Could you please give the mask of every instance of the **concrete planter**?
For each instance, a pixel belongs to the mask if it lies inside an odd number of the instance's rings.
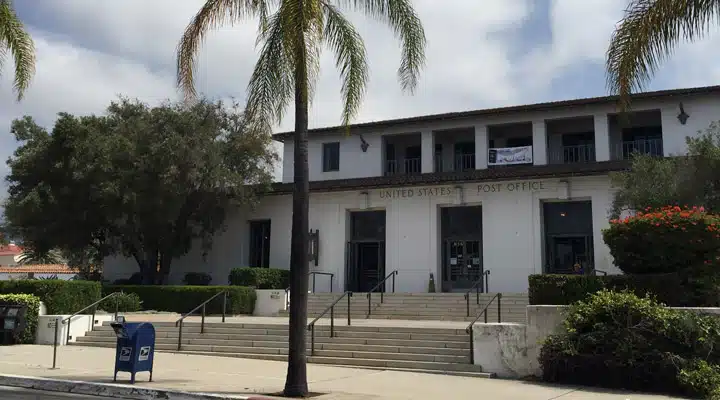
[[[286,294],[284,290],[280,289],[256,289],[256,301],[253,313],[254,316],[277,316],[281,310],[285,310],[286,306]]]

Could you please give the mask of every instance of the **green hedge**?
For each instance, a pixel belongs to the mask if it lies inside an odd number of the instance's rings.
[[[565,315],[565,329],[561,332],[550,336],[544,341],[538,360],[542,368],[543,378],[547,382],[655,392],[681,395],[693,398],[718,399],[720,388],[720,321],[716,316],[669,309],[649,298],[641,298],[627,292],[601,291],[569,307]]]
[[[38,318],[40,303],[40,298],[36,296],[28,294],[0,294],[0,303],[4,304],[25,305],[27,306],[26,319],[26,325],[23,333],[14,339],[16,343],[25,344],[31,344],[35,343],[36,334],[38,323]]]
[[[142,302],[139,296],[135,293],[120,293],[103,301],[99,304],[98,308],[112,314],[116,309],[117,305],[117,312],[136,312],[142,310]]]
[[[256,268],[244,267],[232,269],[229,275],[228,280],[230,285],[246,286],[261,289],[286,289],[289,285],[289,270],[265,268]]]
[[[222,290],[229,290],[226,310],[227,314],[252,314],[254,308],[256,297],[254,289],[240,286],[168,286],[146,285],[108,285],[103,287],[104,296],[114,292],[124,291],[126,293],[136,293],[142,301],[142,309],[149,310],[183,313],[188,312]],[[211,314],[222,314],[222,295],[207,304],[206,313]]]
[[[700,282],[695,282],[690,276],[676,273],[667,274],[621,275],[596,276],[586,275],[555,275],[547,274],[529,276],[529,304],[534,305],[568,305],[578,301],[586,299],[588,295],[604,289],[619,291],[628,290],[642,297],[650,293],[660,302],[669,306],[686,307],[713,307],[718,305],[718,291],[700,289]]]
[[[40,298],[47,308],[48,314],[72,314],[93,303],[101,299],[101,283],[86,281],[42,280],[17,280],[15,281],[0,281],[0,294],[31,294]]]

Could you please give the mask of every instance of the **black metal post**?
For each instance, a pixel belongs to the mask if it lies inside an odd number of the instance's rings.
[[[224,324],[226,317],[226,310],[227,296],[228,292],[226,291],[223,296],[222,315],[222,321]]]
[[[474,355],[473,336],[473,326],[470,326],[470,330],[469,334],[470,338],[470,364],[473,365],[474,365]]]
[[[315,293],[316,289],[316,274],[312,274],[312,293]]]
[[[498,293],[498,323],[501,323],[501,303],[502,293]]]
[[[204,303],[202,307],[201,326],[201,334],[204,334],[204,326],[205,320],[206,306]]]
[[[67,319],[68,323],[67,325],[66,340],[66,346],[70,341],[71,337],[70,332],[72,317],[71,317]]]
[[[54,322],[55,323],[54,332],[53,356],[53,364],[52,369],[56,369],[57,352],[58,340],[58,319],[56,318]]]
[[[480,303],[480,296],[479,298],[480,290],[480,286],[478,285],[475,287],[476,291],[476,304],[479,305]]]
[[[334,275],[331,275],[330,282],[330,292],[333,293],[333,287]]]
[[[466,293],[465,295],[466,305],[466,316],[469,317],[470,317],[470,305],[469,294]]]
[[[311,355],[315,356],[315,331],[314,326],[316,325],[312,324],[310,330],[311,328]]]
[[[330,310],[330,317],[331,319],[330,324],[330,337],[333,338],[334,336],[334,306],[332,306]]]
[[[484,318],[484,323],[488,324],[488,308],[487,305],[483,312]]]
[[[348,326],[352,325],[351,324],[351,299],[352,293],[348,293],[347,297],[348,303],[347,308],[347,312]]]
[[[118,295],[114,295],[115,299],[115,305],[114,320],[117,321],[118,314],[119,308],[119,297]]]
[[[91,329],[93,329],[95,324],[95,318],[96,310],[97,306],[94,306],[93,309],[91,318]]]
[[[370,291],[367,295],[368,301],[368,311],[367,315],[370,316],[371,314],[371,293]]]
[[[385,287],[385,283],[383,283],[382,286],[380,293],[381,297],[381,304],[384,303],[384,295]]]
[[[181,351],[182,333],[183,324],[183,320],[180,320],[179,329],[178,343],[177,350],[180,351]]]
[[[395,277],[397,274],[396,270],[393,274],[392,281],[392,292],[395,293]]]

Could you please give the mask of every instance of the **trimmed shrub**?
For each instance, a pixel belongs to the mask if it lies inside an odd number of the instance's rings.
[[[229,275],[228,280],[230,285],[246,286],[261,289],[286,289],[289,285],[289,271],[280,269],[243,267],[232,269]]]
[[[31,294],[40,298],[47,308],[48,314],[72,314],[93,303],[101,299],[101,285],[97,282],[86,281],[42,280],[19,280],[15,281],[0,281],[0,294]]]
[[[599,386],[609,388],[626,389],[695,396],[701,394],[706,396],[717,390],[717,376],[714,371],[720,360],[720,319],[715,316],[705,315],[666,308],[651,298],[641,298],[629,292],[601,291],[571,306],[567,312],[564,332],[549,336],[541,349],[539,360],[545,381],[565,384]],[[703,359],[707,365],[700,363]]]
[[[36,334],[38,323],[38,319],[40,303],[40,298],[34,295],[28,294],[0,294],[0,304],[27,305],[26,320],[26,325],[24,331],[19,335],[13,338],[14,343],[23,344],[31,344],[35,343]]]
[[[646,274],[675,272],[714,260],[720,253],[720,216],[705,212],[703,208],[683,208],[675,206],[654,210],[649,209],[622,220],[612,220],[610,228],[603,230],[603,237],[617,266],[626,274]]]
[[[186,285],[202,286],[206,286],[210,284],[213,278],[208,274],[203,272],[190,272],[185,274],[183,281]]]
[[[115,311],[117,303],[117,310],[120,312],[136,312],[142,310],[142,302],[139,296],[135,293],[127,293],[121,292],[110,298],[106,299],[99,304],[98,308],[107,312],[112,313]]]
[[[167,286],[145,285],[108,285],[103,288],[105,295],[119,291],[136,294],[142,302],[142,309],[169,312],[186,313],[226,288],[229,292],[226,307],[227,314],[252,314],[254,308],[256,297],[254,289],[240,286]],[[206,314],[222,314],[222,300],[223,296],[220,296],[207,304]]]

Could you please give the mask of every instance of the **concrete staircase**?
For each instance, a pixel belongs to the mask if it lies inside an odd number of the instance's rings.
[[[483,373],[481,367],[470,364],[470,337],[463,329],[426,327],[372,326],[335,326],[335,337],[331,338],[329,326],[317,324],[315,328],[315,355],[309,357],[309,362],[376,369],[386,369],[470,376],[491,377],[491,374]],[[286,361],[288,351],[288,325],[275,324],[205,323],[205,333],[200,334],[200,324],[196,322],[185,322],[183,330],[182,353]],[[105,323],[70,345],[115,347],[116,339],[109,324]],[[171,322],[156,322],[156,350],[177,352],[178,330]],[[310,351],[310,335],[308,331],[308,354]]]
[[[470,318],[467,317],[467,308],[464,293],[386,293],[381,304],[379,293],[373,293],[371,297],[371,312],[370,319],[425,320],[468,321],[474,320],[496,293],[480,293],[479,306],[475,292],[470,297]],[[526,293],[503,293],[501,301],[501,322],[526,323],[526,308],[528,304],[528,297]],[[341,293],[311,293],[308,302],[308,311],[309,317],[314,318],[324,311]],[[351,315],[353,319],[366,318],[368,313],[368,302],[367,293],[353,293],[351,300]],[[335,307],[335,317],[346,318],[348,305],[347,300],[343,299]],[[497,298],[488,309],[488,322],[498,322]],[[287,311],[280,314],[286,317]],[[482,317],[479,322],[483,322]]]

